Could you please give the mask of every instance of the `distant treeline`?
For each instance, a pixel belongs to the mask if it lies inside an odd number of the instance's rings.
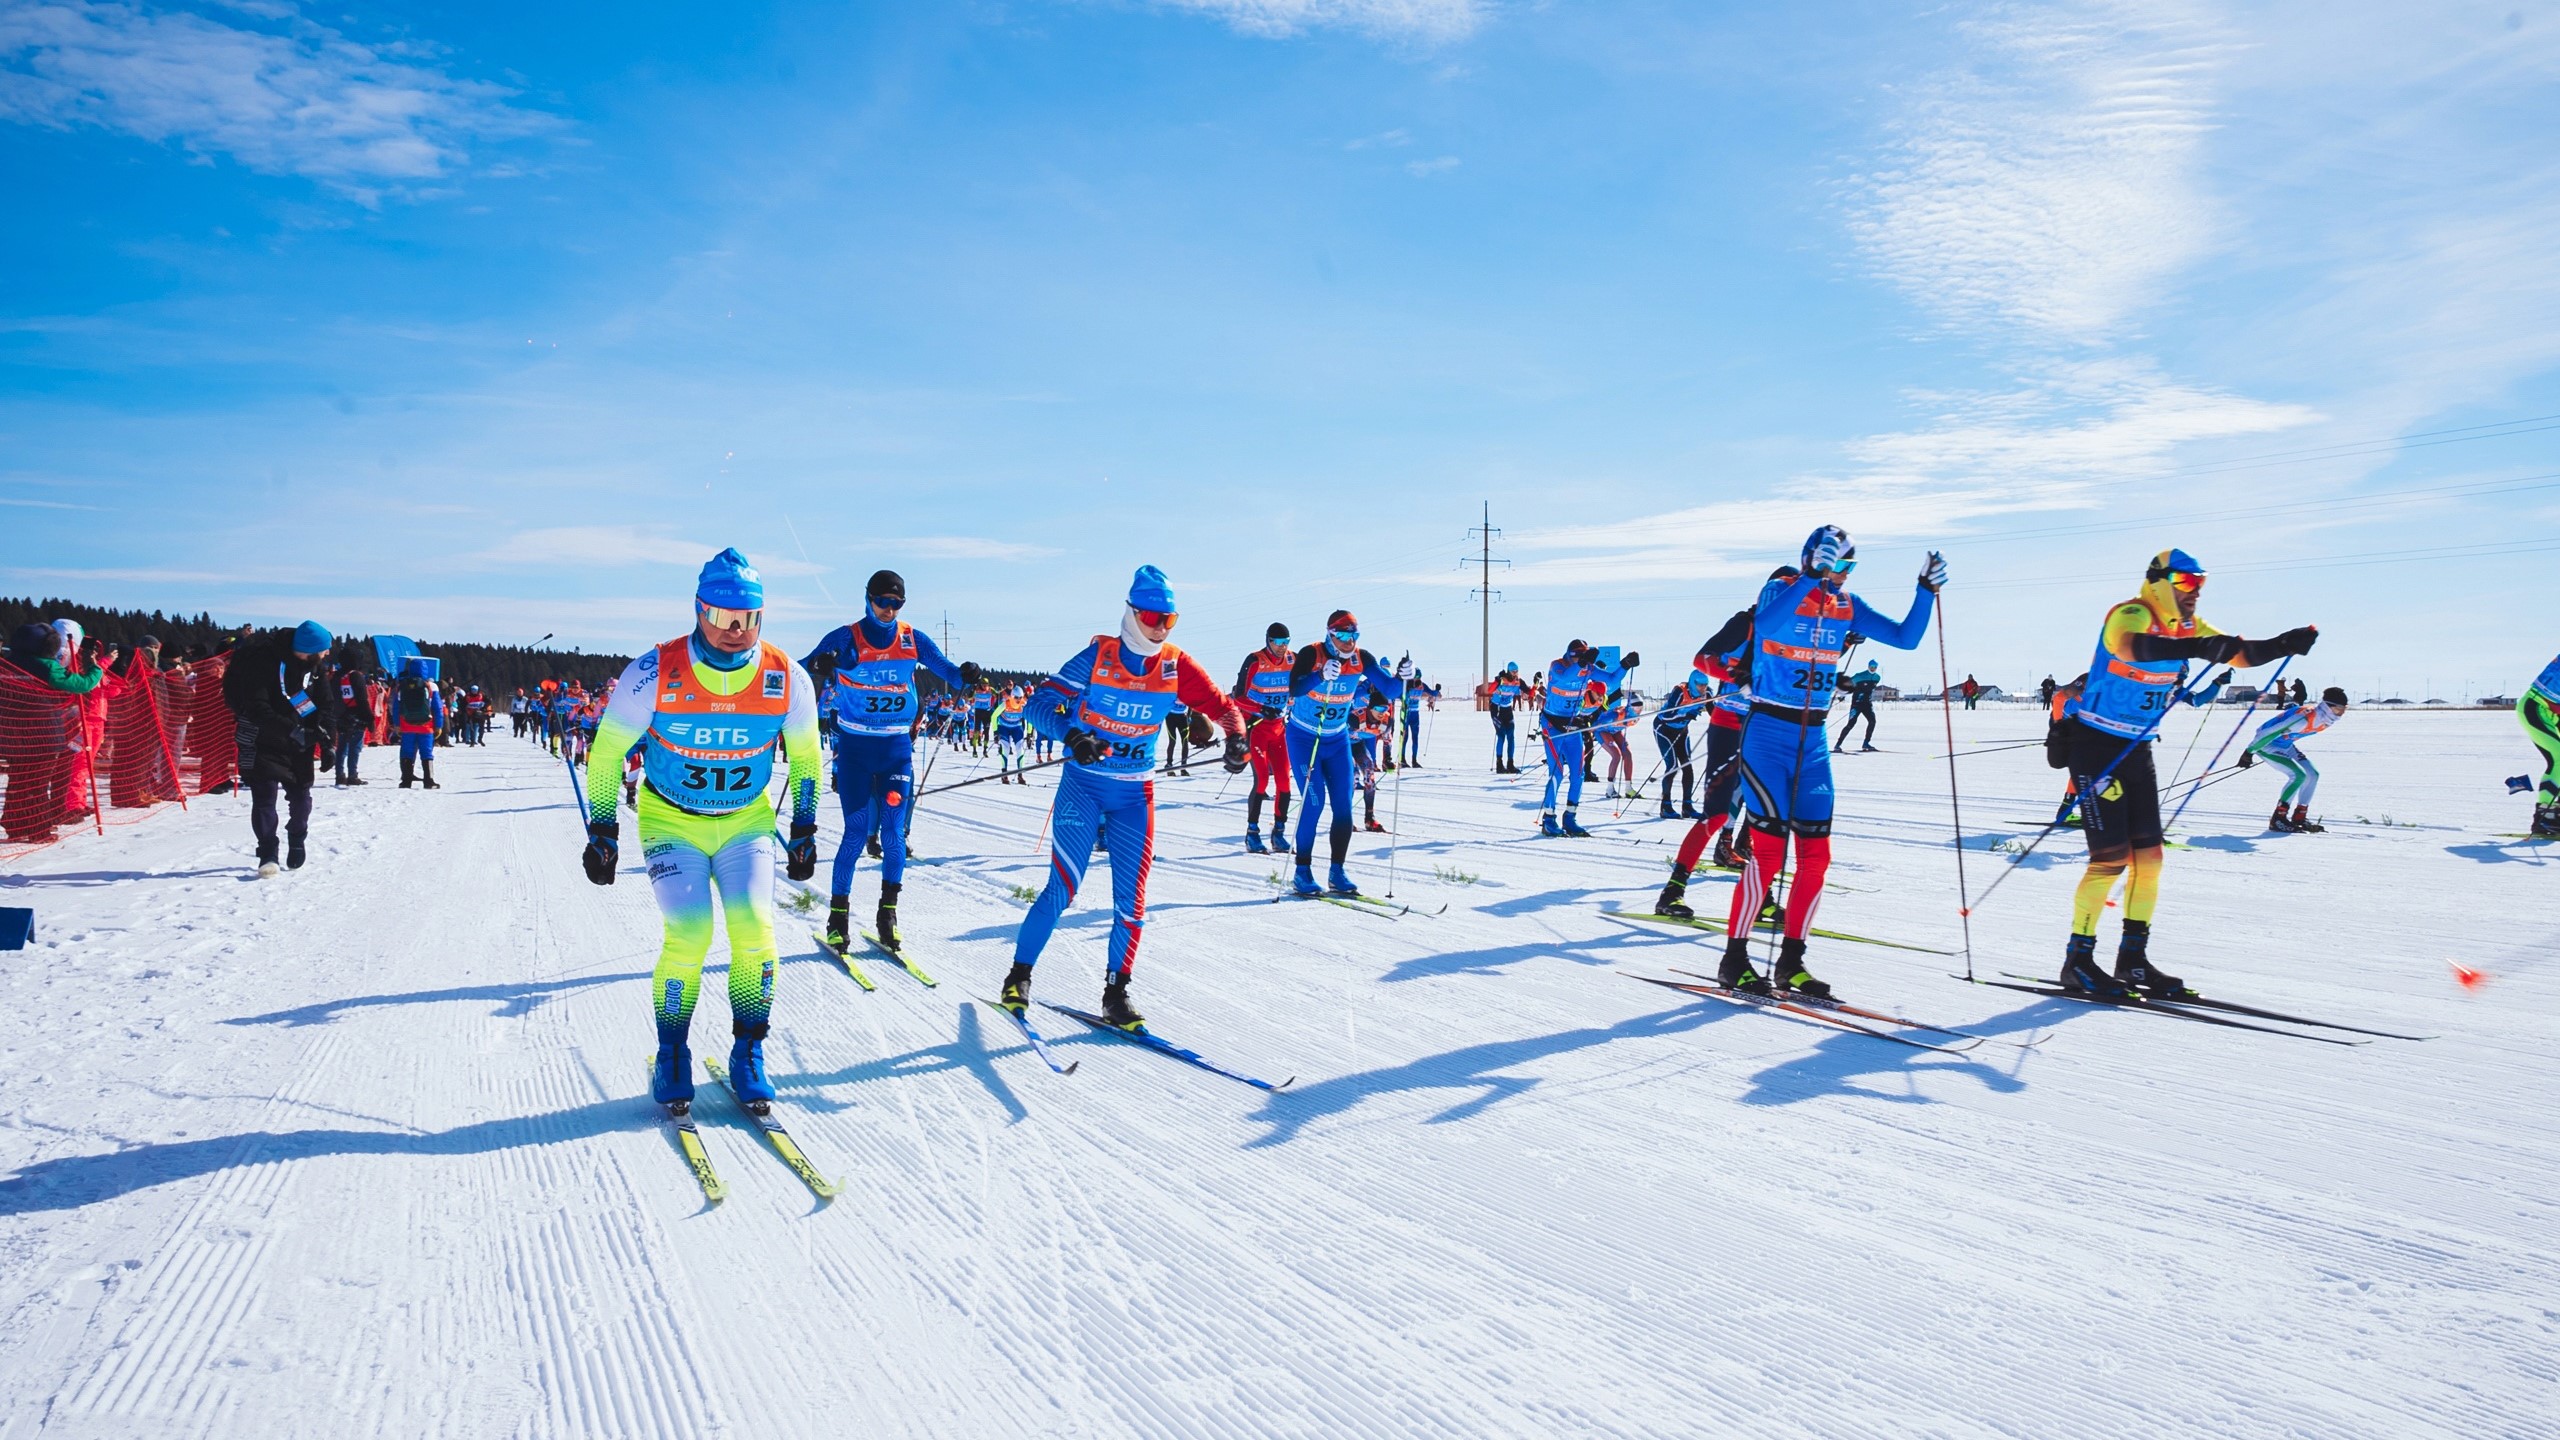
[[[204,611],[193,617],[150,611],[109,609],[60,598],[0,597],[0,636],[31,620],[69,619],[79,623],[87,634],[130,649],[148,635],[162,642],[164,665],[189,652],[212,654],[236,642],[243,625],[219,622]],[[628,656],[419,639],[421,651],[440,660],[442,677],[458,684],[479,684],[492,693],[505,694],[519,687],[531,689],[547,678],[581,681],[591,689],[609,685],[629,662]],[[370,636],[339,636],[332,655],[339,663],[369,669],[378,667]]]
[[[204,611],[193,617],[150,611],[109,609],[60,598],[0,597],[0,639],[30,620],[72,619],[90,636],[130,649],[148,635],[162,642],[164,665],[189,652],[212,654],[236,642],[243,625],[219,622]],[[629,662],[629,656],[419,639],[421,651],[440,660],[442,677],[459,685],[479,684],[492,694],[505,695],[520,687],[531,691],[546,679],[581,682],[591,690],[609,686]],[[339,636],[332,656],[341,663],[369,669],[378,667],[370,636]],[[984,675],[1000,689],[1009,683],[1036,684],[1046,672],[990,670]],[[919,670],[922,691],[929,696],[944,689],[930,673]]]

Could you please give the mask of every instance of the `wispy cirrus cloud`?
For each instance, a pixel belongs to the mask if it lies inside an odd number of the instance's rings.
[[[1218,16],[1238,30],[1260,35],[1287,36],[1318,28],[1349,28],[1377,34],[1438,41],[1459,39],[1471,33],[1481,22],[1488,7],[1482,0],[1157,0],[1168,7]]]
[[[183,149],[205,161],[220,155],[260,173],[303,176],[370,202],[390,187],[412,187],[447,177],[467,164],[472,142],[525,135],[553,126],[551,117],[520,107],[503,87],[454,76],[414,56],[419,46],[366,46],[281,4],[235,5],[232,19],[95,0],[0,5],[0,119],[59,129],[88,125]]]
[[[2091,0],[2077,5],[1994,11],[1962,27],[1978,43],[1973,63],[1920,89],[1882,166],[1860,178],[1850,230],[1877,270],[1946,324],[2081,342],[2103,341],[2158,295],[2164,282],[2207,251],[2214,233],[2214,205],[2199,178],[2204,142],[2213,129],[2213,79],[2235,47],[2227,36],[2180,0]]]
[[[878,549],[933,559],[964,559],[1017,560],[1050,557],[1064,552],[1056,548],[979,537],[957,536],[931,536],[882,539],[871,543]]]

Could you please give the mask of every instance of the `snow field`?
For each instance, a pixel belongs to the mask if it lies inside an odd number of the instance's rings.
[[[2493,838],[2524,823],[2497,781],[2528,754],[2506,714],[2357,714],[2313,741],[2328,835],[2263,835],[2276,783],[2255,771],[2202,793],[2170,855],[2154,954],[2213,994],[2440,1038],[2339,1048],[1963,985],[1960,957],[1816,940],[1813,967],[1854,1000],[2041,1046],[1944,1057],[1633,983],[1612,970],[1711,969],[1720,939],[1610,918],[1649,906],[1682,826],[1586,797],[1590,842],[1532,839],[1542,776],[1490,777],[1477,716],[1439,715],[1430,767],[1403,775],[1395,895],[1448,914],[1386,917],[1268,898],[1283,861],[1240,853],[1242,777],[1165,781],[1138,994],[1161,1033],[1241,1069],[1300,1081],[1271,1097],[1034,1011],[1078,1074],[1052,1077],[985,1007],[1044,859],[1048,775],[925,798],[901,916],[933,990],[871,956],[861,993],[786,909],[772,1062],[787,1124],[845,1195],[821,1207],[708,1083],[696,1113],[731,1198],[708,1211],[642,1092],[658,922],[633,850],[620,885],[589,887],[559,764],[511,738],[443,756],[438,793],[322,789],[309,869],[247,881],[245,802],[228,797],[39,854],[0,881],[0,902],[39,908],[38,945],[0,964],[0,1440],[43,1434],[747,1435],[2552,1435],[2560,1260],[2555,1250],[2554,851]],[[1959,936],[1937,709],[1887,704],[1877,753],[1838,760],[1842,822],[1821,926],[1954,950]],[[2047,973],[2057,961],[2081,849],[2052,839],[1974,917],[1976,967]],[[1975,894],[2059,797],[2032,747],[1961,761]],[[1040,970],[1040,997],[1090,1006],[1099,990],[1110,868],[1097,862]],[[1960,748],[2041,735],[2028,707],[1956,714]],[[1373,894],[1387,886],[1386,837],[1359,837],[1352,870]],[[728,1014],[707,977],[696,1051],[718,1054]],[[2216,710],[2188,768],[2200,768],[2237,713]],[[2449,980],[2452,957],[2497,975],[2475,994]],[[1691,901],[1719,916],[1727,882],[1706,872]],[[991,765],[945,754],[935,784]]]

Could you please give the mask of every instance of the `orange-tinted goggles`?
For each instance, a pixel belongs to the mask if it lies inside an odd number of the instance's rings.
[[[2169,583],[2177,590],[2191,594],[2200,591],[2207,578],[2203,572],[2193,572],[2173,571],[2168,576]]]
[[[1171,611],[1143,609],[1133,609],[1133,615],[1139,624],[1152,628],[1157,627],[1171,627],[1177,620],[1177,612]]]

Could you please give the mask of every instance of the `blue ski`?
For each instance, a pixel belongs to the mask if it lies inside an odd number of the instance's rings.
[[[1045,1039],[1034,1030],[1023,1013],[995,1001],[981,1001],[1004,1015],[1016,1025],[1034,1052],[1055,1074],[1066,1075],[1073,1074],[1081,1061],[1072,1061],[1062,1065],[1056,1060]]]
[[[1041,1001],[1044,1007],[1079,1021],[1095,1029],[1127,1040],[1212,1073],[1263,1090],[1276,1092],[1294,1083],[1294,1076],[1276,1083],[1228,1069],[1209,1060],[1194,1051],[1180,1047],[1143,1028],[1131,1030],[1116,1026],[1102,1016]]]

